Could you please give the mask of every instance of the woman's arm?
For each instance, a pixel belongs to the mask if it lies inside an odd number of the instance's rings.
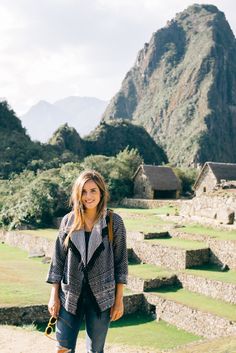
[[[49,301],[48,306],[48,310],[51,315],[55,317],[57,317],[59,314],[60,306],[59,291],[60,285],[59,283],[56,283],[52,284],[51,292]]]
[[[124,312],[123,297],[123,287],[124,287],[123,283],[117,283],[116,286],[115,302],[111,309],[110,315],[111,321],[113,321],[117,320],[122,316]]]

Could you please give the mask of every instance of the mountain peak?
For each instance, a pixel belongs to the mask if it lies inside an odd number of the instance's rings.
[[[116,119],[127,119],[144,126],[157,143],[163,146],[171,163],[181,165],[195,165],[199,163],[203,163],[207,160],[227,162],[236,162],[236,122],[236,65],[235,61],[236,51],[235,38],[223,13],[215,5],[206,5],[194,4],[182,12],[177,14],[175,18],[168,22],[166,26],[153,33],[149,43],[145,43],[143,48],[139,52],[134,66],[129,70],[124,79],[120,90],[111,100],[103,116],[103,120]],[[224,129],[221,128],[223,122]]]

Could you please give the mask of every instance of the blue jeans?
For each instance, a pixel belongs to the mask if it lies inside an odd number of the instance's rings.
[[[110,322],[110,308],[102,312],[101,313],[100,318],[97,313],[89,298],[84,298],[78,310],[78,314],[74,315],[70,313],[62,306],[61,306],[58,319],[56,325],[56,330],[57,346],[64,347],[70,349],[69,353],[75,353],[76,342],[79,331],[84,318],[85,316],[86,336],[86,345],[88,353],[103,353],[104,346],[106,337]]]

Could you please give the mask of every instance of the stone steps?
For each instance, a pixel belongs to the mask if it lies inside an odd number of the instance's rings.
[[[129,269],[128,282],[127,287],[134,291],[142,292],[165,286],[175,285],[177,282],[177,278],[176,274],[167,269],[161,268],[154,265],[146,264],[130,264]]]
[[[157,320],[161,319],[180,328],[201,336],[208,338],[212,338],[222,336],[236,335],[236,322],[235,305],[226,303],[222,301],[214,299],[182,289],[175,288],[170,291],[162,291],[148,292],[144,293],[146,299],[149,304],[156,306],[156,314]],[[218,309],[223,306],[224,310],[224,315],[221,314]],[[181,295],[178,294],[181,290]]]
[[[167,237],[171,237],[170,236],[168,231],[154,232],[145,232],[147,233],[141,232],[132,232],[128,231],[127,234],[128,241],[140,241],[148,239],[169,238]]]
[[[132,248],[135,255],[137,261],[177,270],[188,268],[194,266],[198,266],[203,264],[209,262],[209,248],[205,244],[197,242],[190,241],[189,244],[187,240],[176,239],[172,240],[172,237],[167,239],[156,239],[137,241],[139,240],[133,241],[128,240],[128,246]]]
[[[213,279],[211,275],[211,271],[186,270],[177,274],[178,279],[183,287],[184,288],[189,290],[193,292],[199,293],[216,299],[220,299],[226,302],[236,304],[236,280],[234,283],[228,279],[227,281],[227,272],[219,272],[218,277],[216,273]],[[197,272],[204,272],[202,274]],[[236,278],[236,271],[235,273],[235,280]]]

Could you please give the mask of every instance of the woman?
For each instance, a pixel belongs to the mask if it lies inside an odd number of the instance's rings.
[[[50,299],[48,305],[48,309],[51,315],[57,318],[56,327],[57,353],[75,352],[76,341],[83,318],[85,316],[86,330],[86,340],[87,352],[103,353],[105,340],[110,321],[118,320],[123,314],[123,284],[127,284],[127,262],[126,231],[121,217],[114,213],[112,219],[113,239],[109,241],[108,232],[108,227],[111,221],[107,206],[108,193],[102,177],[97,171],[83,171],[74,184],[70,201],[73,206],[73,211],[63,217],[56,242],[54,253],[47,278],[47,282],[52,284]]]

